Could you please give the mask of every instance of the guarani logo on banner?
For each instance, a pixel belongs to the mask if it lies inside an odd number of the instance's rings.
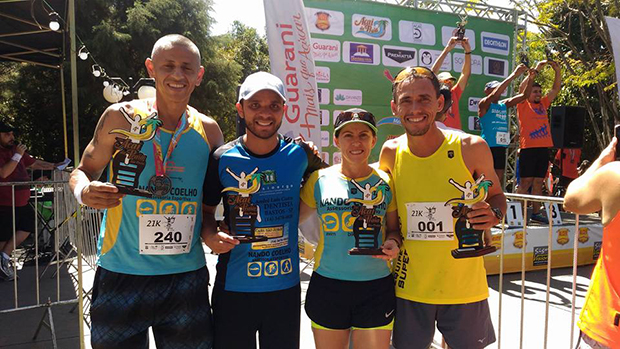
[[[401,42],[434,46],[436,43],[435,27],[433,24],[401,20],[399,23],[399,39]]]
[[[481,32],[481,36],[482,44],[481,48],[483,52],[491,53],[496,54],[508,56],[510,51],[510,37],[506,35],[494,33],[486,32]]]
[[[342,12],[306,7],[306,17],[310,32],[315,33],[339,36],[344,35],[344,15]]]
[[[340,56],[341,48],[340,41],[336,40],[324,39],[312,39],[312,50],[314,61],[340,62]]]
[[[382,47],[382,57],[383,65],[387,66],[398,67],[417,66],[417,51],[413,48],[386,45]]]
[[[364,43],[350,42],[346,41],[342,44],[344,45],[343,52],[343,61],[347,63],[354,64],[379,65],[380,62],[379,55],[380,46],[376,44]]]
[[[389,41],[392,37],[391,20],[388,18],[357,14],[352,15],[352,33],[354,37],[362,38],[366,38]]]

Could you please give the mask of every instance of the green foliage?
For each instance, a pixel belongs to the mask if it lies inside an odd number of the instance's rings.
[[[589,113],[586,118],[584,158],[595,158],[600,151],[610,141],[613,125],[620,122],[619,105],[617,93],[615,71],[610,39],[603,16],[620,17],[620,9],[618,0],[544,0],[540,1],[528,0],[519,0],[514,2],[529,15],[528,20],[538,25],[540,33],[528,33],[527,41],[528,57],[532,63],[545,58],[545,46],[551,46],[553,59],[562,65],[562,79],[563,89],[553,105],[577,105],[586,107]],[[549,88],[553,80],[551,69],[546,69],[540,78],[543,88]]]
[[[209,36],[209,29],[213,20],[210,14],[212,0],[89,0],[79,2],[76,7],[77,33],[99,65],[105,69],[108,76],[121,78],[127,82],[129,77],[138,78],[148,76],[144,64],[156,40],[165,34],[178,33],[186,36],[196,43],[201,52],[205,74],[202,84],[194,91],[190,104],[202,112],[216,119],[228,140],[235,136],[235,108],[236,89],[243,75],[242,65],[247,60],[237,60],[236,55],[226,55],[223,40]],[[0,117],[14,121],[21,131],[20,140],[28,146],[31,153],[50,161],[56,161],[64,158],[60,74],[57,70],[23,64],[1,63],[0,71]],[[95,62],[90,58],[86,61],[77,60],[80,137],[81,150],[88,144],[100,115],[109,105],[102,96],[103,80],[91,75],[91,67]],[[260,52],[266,52],[266,42],[250,29],[236,26],[238,35],[231,35],[233,42],[227,43],[231,47],[245,45],[246,41],[261,48]],[[69,57],[66,57],[65,70],[69,141],[69,154],[72,158],[72,142]],[[233,41],[240,39],[247,40],[240,44]],[[263,62],[264,58],[254,60]],[[262,63],[254,65],[263,67]]]

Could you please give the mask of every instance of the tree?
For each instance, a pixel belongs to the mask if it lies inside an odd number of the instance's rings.
[[[90,140],[98,118],[109,104],[102,98],[103,80],[95,78],[91,72],[91,66],[96,63],[105,69],[108,76],[120,77],[127,82],[129,77],[138,78],[147,76],[144,61],[150,54],[152,46],[159,37],[172,33],[182,34],[194,41],[201,51],[205,75],[203,82],[195,91],[190,103],[200,111],[215,118],[226,135],[234,134],[235,120],[230,118],[230,110],[234,108],[236,89],[242,69],[234,60],[227,60],[218,55],[217,39],[209,37],[211,0],[92,0],[80,2],[76,10],[77,25],[76,32],[92,55],[87,61],[78,60],[78,91],[80,123],[80,145],[82,150]],[[0,105],[23,131],[23,140],[29,147],[32,153],[51,160],[57,160],[63,158],[62,111],[58,70],[11,63],[14,79],[0,79],[0,91],[12,91],[12,94],[0,93]],[[67,113],[71,113],[70,99],[67,97]],[[65,81],[69,82],[69,70],[65,69]]]
[[[586,106],[588,114],[585,136],[586,142],[586,154],[591,155],[596,154],[610,142],[613,127],[620,119],[618,97],[616,87],[615,70],[611,48],[611,40],[605,22],[604,16],[618,17],[620,13],[620,2],[616,0],[611,1],[589,0],[511,0],[518,8],[526,12],[529,21],[537,25],[540,30],[539,35],[528,38],[530,52],[530,60],[540,59],[544,57],[544,46],[551,46],[553,58],[563,64],[563,89],[556,103]]]

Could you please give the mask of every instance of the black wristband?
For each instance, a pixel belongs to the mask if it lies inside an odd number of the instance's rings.
[[[469,52],[466,52],[463,54],[467,55],[472,53],[470,50]]]

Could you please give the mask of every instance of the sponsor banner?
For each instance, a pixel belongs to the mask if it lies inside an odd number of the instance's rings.
[[[342,12],[306,7],[306,16],[310,32],[315,33],[339,36],[344,35],[344,15]]]
[[[543,266],[548,264],[548,247],[546,246],[537,246],[533,248],[533,256],[532,265],[535,266]]]
[[[329,104],[330,100],[330,90],[327,88],[318,88],[318,101],[320,105]]]
[[[379,65],[380,61],[379,54],[380,56],[380,48],[378,44],[362,43],[344,41],[343,46],[343,61],[347,63],[354,64]]]
[[[442,51],[437,50],[423,49],[418,50],[419,56],[419,65],[431,68],[436,60],[440,55]],[[448,71],[452,70],[451,58],[451,54],[449,52],[441,65],[440,71]]]
[[[288,98],[287,103],[287,109],[279,132],[288,136],[295,137],[299,136],[316,144],[320,141],[320,120],[315,71],[313,43],[311,39],[306,19],[304,6],[301,0],[264,0],[264,6],[266,17],[266,32],[269,45],[269,53],[272,73],[280,78],[285,84]]]
[[[332,164],[340,164],[342,161],[342,156],[341,152],[334,152],[333,155]]]
[[[417,66],[417,50],[413,48],[394,46],[384,45],[382,48],[382,61],[383,65],[387,66],[396,67],[400,67]]]
[[[506,35],[494,33],[486,32],[482,31],[481,34],[481,50],[484,52],[502,55],[508,56],[510,51],[510,37]]]
[[[312,39],[312,54],[315,61],[334,62],[340,62],[341,48],[340,41],[327,39]]]
[[[401,42],[415,44],[434,46],[436,43],[435,26],[432,24],[426,23],[401,20],[399,23],[399,39]]]
[[[330,125],[329,110],[320,110],[321,120],[321,126],[326,126]]]
[[[390,18],[378,17],[369,15],[357,14],[353,14],[351,22],[352,26],[351,31],[353,36],[359,38],[380,40],[384,40],[388,41],[392,39],[392,30],[391,28],[392,24]]]
[[[328,147],[330,144],[330,132],[328,131],[321,131],[321,146],[324,147]]]
[[[612,47],[613,54],[616,67],[615,71],[616,71],[617,82],[620,82],[620,23],[620,19],[616,18],[609,17],[605,17],[610,35],[611,39]],[[620,97],[620,83],[617,84]]]
[[[470,97],[468,100],[468,110],[471,112],[478,112],[478,107],[479,101],[483,98],[475,97]]]
[[[473,115],[468,117],[468,129],[474,131],[481,131],[480,121],[478,116],[473,116]]]
[[[483,61],[482,56],[471,54],[471,74],[481,75],[483,72]],[[453,53],[452,57],[453,57],[453,70],[460,73],[462,70],[465,60],[465,53]]]
[[[315,68],[316,79],[317,83],[329,83],[331,79],[330,68],[327,67],[317,66]]]
[[[506,60],[497,58],[489,57],[484,57],[484,75],[501,78],[505,78],[508,74],[509,62]]]
[[[442,45],[445,47],[449,41],[453,36],[456,36],[456,32],[458,28],[453,26],[442,26]],[[476,39],[475,32],[470,29],[465,29],[465,35],[469,40],[470,46],[472,51],[476,49]],[[463,49],[460,44],[457,44],[455,48],[458,49]]]
[[[333,104],[340,105],[361,106],[363,101],[362,95],[362,91],[360,90],[338,89],[334,89],[334,97]]]

